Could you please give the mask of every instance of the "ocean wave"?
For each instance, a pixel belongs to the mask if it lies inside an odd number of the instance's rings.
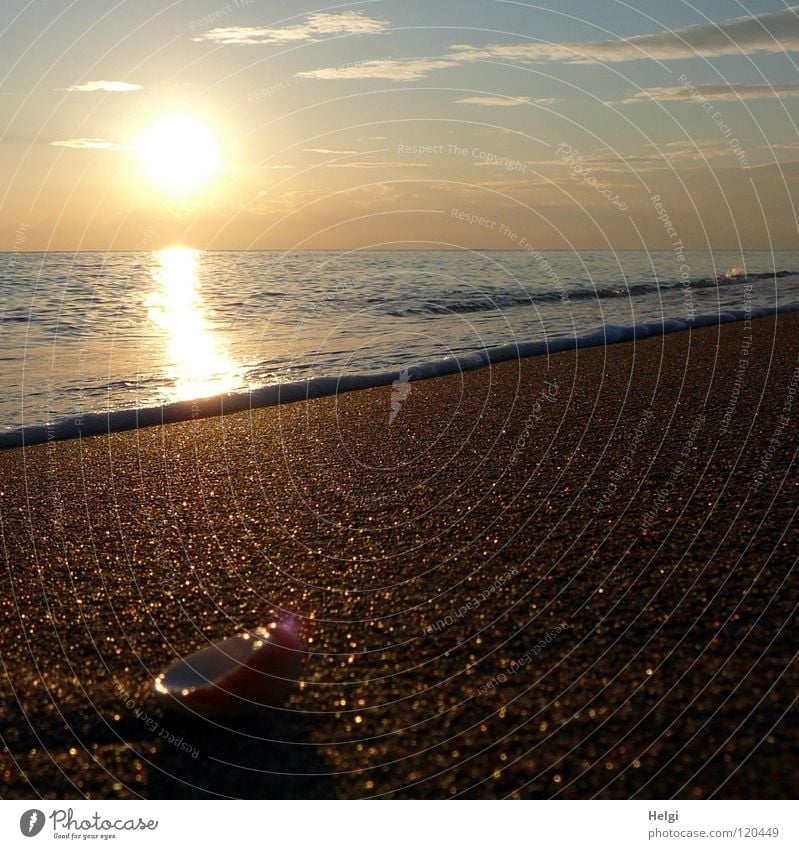
[[[205,398],[168,403],[160,406],[77,415],[48,425],[21,428],[0,433],[0,449],[129,430],[221,415],[285,403],[295,402],[363,389],[389,385],[400,378],[401,370],[376,373],[318,377]],[[407,368],[411,380],[429,379],[477,369],[486,366],[524,357],[543,356],[565,351],[649,338],[692,329],[799,310],[799,302],[776,307],[754,308],[750,311],[738,310],[698,316],[691,319],[673,318],[623,326],[609,325],[575,336],[554,337],[534,342],[514,343],[487,348],[462,355],[420,364]]]
[[[718,288],[797,275],[798,272],[784,270],[776,272],[769,272],[744,275],[735,274],[712,278],[701,278],[683,281],[650,282],[621,285],[617,287],[576,287],[546,290],[531,290],[522,294],[515,292],[454,293],[444,299],[412,304],[386,310],[388,315],[399,318],[416,317],[431,315],[464,314],[505,309],[564,301],[583,301],[638,297],[665,291],[687,288],[699,289]]]

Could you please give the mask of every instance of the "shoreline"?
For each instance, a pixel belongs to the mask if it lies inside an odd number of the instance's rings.
[[[617,344],[742,321],[748,321],[799,311],[799,303],[790,303],[778,308],[752,308],[741,310],[727,310],[718,314],[698,315],[683,319],[671,318],[626,326],[612,325],[590,330],[573,337],[559,337],[533,342],[511,343],[410,367],[411,378],[401,370],[362,374],[314,377],[298,381],[226,393],[209,397],[169,402],[159,406],[97,413],[77,413],[49,424],[23,427],[0,433],[0,452],[13,448],[133,430],[190,420],[198,420],[392,385],[395,381],[416,382],[470,371],[521,359],[550,356],[562,352]]]
[[[795,798],[796,609],[795,592],[799,313],[780,315],[516,360],[411,384],[401,400],[386,386],[160,427],[0,451],[0,509],[6,565],[2,587],[0,764],[7,798],[209,798],[229,796],[259,798]],[[174,657],[241,628],[254,628],[275,610],[291,611],[301,621],[307,651],[299,684],[284,707],[251,721],[217,724],[168,712],[151,699],[151,679]]]

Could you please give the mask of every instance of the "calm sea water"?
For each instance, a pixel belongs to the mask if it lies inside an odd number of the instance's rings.
[[[791,273],[775,277],[774,272],[799,272],[799,252],[687,254],[683,263],[671,252],[585,252],[489,252],[205,252],[174,248],[156,252],[0,254],[0,426],[7,431],[65,419],[82,413],[140,409],[170,402],[315,378],[420,368],[431,362],[505,344],[580,335],[596,328],[759,308],[772,309],[799,302],[799,276]]]

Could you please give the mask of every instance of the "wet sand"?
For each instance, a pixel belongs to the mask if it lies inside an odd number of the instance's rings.
[[[0,509],[3,547],[0,706],[2,797],[355,797],[689,798],[796,797],[796,603],[799,381],[799,315],[794,314],[510,363],[395,389],[385,387],[229,416],[0,452]],[[300,682],[285,705],[247,721],[211,722],[163,710],[151,699],[151,680],[174,656],[272,617],[277,609],[300,616],[306,653]]]

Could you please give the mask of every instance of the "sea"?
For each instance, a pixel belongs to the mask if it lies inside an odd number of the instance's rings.
[[[14,252],[0,255],[0,448],[206,415],[470,369],[522,355],[535,356],[576,347],[607,344],[799,308],[799,252],[726,252],[498,251],[277,251],[205,252],[182,246],[149,252]]]

